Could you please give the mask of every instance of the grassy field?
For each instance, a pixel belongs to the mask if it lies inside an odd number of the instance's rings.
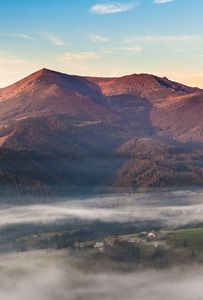
[[[189,254],[191,255],[193,250],[196,260],[199,262],[203,262],[203,228],[195,228],[193,229],[186,229],[174,231],[174,239],[176,243],[176,247],[184,247],[188,253]]]
[[[157,234],[155,238],[150,240],[148,237],[148,234],[142,237],[148,241],[145,243],[136,243],[136,246],[140,247],[140,252],[142,261],[149,261],[153,254],[157,245],[163,245],[163,243],[169,247],[173,253],[174,259],[178,260],[183,262],[183,264],[188,261],[192,261],[203,262],[203,228],[195,228],[191,229],[173,230],[173,236],[167,235],[168,231],[161,231]],[[42,233],[37,237],[33,235],[22,237],[16,240],[17,243],[27,243],[32,246],[41,240],[48,240],[56,235],[61,236],[64,232],[63,231],[59,232]],[[138,240],[139,238],[139,234],[131,234],[129,235],[123,235],[119,237],[122,239],[126,239],[130,238]],[[112,238],[108,237],[101,239],[87,242],[87,245],[101,241],[107,242]]]
[[[183,261],[187,260],[187,256],[191,257],[191,259],[195,259],[198,262],[203,262],[203,228],[193,228],[191,229],[185,229],[172,231],[174,236],[169,236],[167,235],[168,231],[162,231],[157,235],[159,235],[158,239],[157,237],[149,241],[145,244],[139,244],[139,248],[141,246],[144,253],[144,257],[146,254],[151,253],[155,243],[157,242],[159,244],[163,241],[167,243],[172,249],[180,249],[181,252],[178,254],[181,254]],[[129,234],[131,235],[126,235],[120,237],[122,238],[135,238],[135,239],[139,238],[138,234]]]
[[[23,243],[25,242],[31,245],[33,245],[42,240],[48,240],[56,235],[60,236],[61,235],[66,231],[61,231],[59,232],[52,232],[44,233],[37,235],[32,235],[21,237],[16,240],[17,243]]]

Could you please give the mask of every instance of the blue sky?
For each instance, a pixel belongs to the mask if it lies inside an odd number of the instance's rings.
[[[0,0],[0,87],[6,86],[44,67],[66,73],[71,74],[94,76],[120,76],[135,73],[148,73],[160,76],[166,76],[170,79],[194,86],[203,87],[203,0],[138,0],[133,1],[123,0],[119,1],[93,0]]]

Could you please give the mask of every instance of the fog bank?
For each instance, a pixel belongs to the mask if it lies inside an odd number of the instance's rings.
[[[26,253],[7,256],[0,256],[0,298],[4,300],[36,300],[54,300],[58,299],[63,300],[101,300],[105,299],[114,300],[120,300],[127,299],[132,300],[136,299],[143,300],[177,300],[181,299],[188,300],[195,300],[202,299],[202,287],[203,269],[193,267],[193,269],[176,269],[165,271],[143,271],[128,273],[105,273],[105,272],[93,274],[83,272],[70,266],[64,253],[60,258],[53,251],[48,253],[41,251]]]
[[[99,220],[107,222],[124,222],[143,221],[158,220],[164,225],[171,227],[171,228],[188,224],[191,222],[202,222],[203,218],[203,192],[185,191],[187,190],[179,191],[181,190],[164,193],[116,194],[110,194],[77,200],[77,199],[71,201],[65,198],[59,198],[54,204],[43,204],[19,206],[0,206],[0,228],[10,225],[32,223],[42,223],[47,224],[62,220],[69,220],[75,218],[86,220]]]

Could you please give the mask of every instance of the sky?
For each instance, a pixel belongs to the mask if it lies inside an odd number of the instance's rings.
[[[124,0],[111,2],[107,0],[0,0],[0,87],[5,87],[40,69],[45,68],[69,74],[88,76],[116,77],[136,73],[146,73],[168,78],[191,86],[197,86],[203,88],[203,20],[202,16],[203,6],[203,0]]]

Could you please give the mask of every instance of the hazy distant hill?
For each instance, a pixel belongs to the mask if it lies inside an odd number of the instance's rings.
[[[203,165],[202,161],[203,137],[203,91],[197,88],[191,88],[164,78],[146,74],[135,74],[118,78],[99,78],[74,76],[43,69],[6,88],[0,89],[0,144],[6,155],[0,155],[0,177],[2,185],[7,181],[15,184],[21,182],[43,184],[62,184],[91,185],[106,184],[120,186],[156,186],[179,185],[203,185]],[[21,161],[26,161],[27,167],[22,167]]]

